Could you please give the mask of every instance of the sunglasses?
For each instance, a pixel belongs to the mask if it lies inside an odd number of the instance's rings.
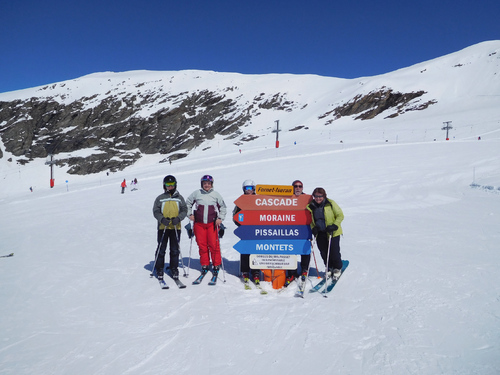
[[[314,198],[322,198],[325,196],[321,195],[314,195]]]
[[[303,185],[293,185],[294,188],[303,188]]]
[[[165,182],[165,186],[175,186],[176,183],[174,182]]]

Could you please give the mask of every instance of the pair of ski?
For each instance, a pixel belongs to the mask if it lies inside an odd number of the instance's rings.
[[[262,288],[262,287],[259,280],[254,281],[254,282],[255,287],[260,290],[260,294],[263,295],[269,294]],[[245,290],[250,290],[252,289],[249,278],[244,278],[243,281]]]
[[[14,253],[12,253],[5,255],[1,255],[0,258],[5,258],[14,256]]]
[[[327,293],[331,292],[349,264],[349,260],[342,260],[343,263],[340,276],[336,278],[332,277],[330,278],[325,275],[325,277],[318,283],[309,290],[310,293],[320,292],[320,290],[323,297],[327,298]],[[301,297],[303,298],[303,294],[304,292],[302,289],[302,293]]]
[[[206,272],[202,272],[199,277],[195,280],[194,280],[192,284],[194,285],[198,285],[201,284],[202,281],[208,272],[208,271]],[[209,285],[216,285],[218,277],[218,274],[213,274],[212,278],[211,279],[208,284]]]
[[[179,279],[173,279],[176,285],[177,285],[179,289],[183,289],[186,288],[186,285],[182,283]],[[166,280],[160,279],[162,280],[158,279],[159,283],[162,289],[169,289],[169,285],[164,281]]]
[[[169,286],[164,279],[158,279],[159,284],[162,290],[163,289],[169,289]],[[178,287],[180,289],[186,288],[186,285],[181,282],[178,278],[173,278],[173,279],[175,283]],[[155,276],[155,273],[157,272],[154,272],[150,274],[150,278],[151,277]]]

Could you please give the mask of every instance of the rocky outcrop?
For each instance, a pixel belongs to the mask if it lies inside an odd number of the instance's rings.
[[[384,87],[380,89],[369,93],[365,95],[357,95],[346,103],[320,116],[320,118],[332,117],[327,124],[342,117],[357,115],[354,119],[365,120],[371,119],[380,114],[390,112],[385,118],[391,118],[408,111],[425,109],[430,105],[436,103],[433,99],[422,104],[417,99],[426,93],[421,91],[406,93],[395,92],[391,89]]]
[[[50,154],[55,155],[56,164],[67,167],[70,174],[85,174],[121,170],[134,163],[144,154],[161,154],[166,156],[161,162],[169,162],[187,156],[189,151],[218,135],[233,141],[238,146],[256,139],[258,135],[244,133],[243,129],[256,117],[267,111],[299,111],[308,105],[291,101],[285,93],[261,93],[248,100],[238,100],[241,96],[234,95],[235,87],[227,87],[216,91],[206,90],[187,91],[174,94],[166,92],[162,85],[154,89],[144,88],[142,82],[126,90],[120,82],[109,91],[70,101],[61,89],[68,91],[77,87],[64,83],[44,87],[38,90],[43,96],[8,102],[0,102],[0,136],[6,151],[16,157],[16,163],[25,164],[36,158],[45,158]],[[359,95],[319,117],[327,119],[327,124],[341,117],[356,115],[356,119],[366,120],[386,112],[390,118],[406,111],[425,108],[433,102],[418,103],[424,91],[403,94],[384,87],[365,95]],[[309,129],[304,124],[289,130]],[[49,96],[52,91],[57,96]],[[233,98],[228,97],[229,93],[233,94]],[[4,156],[0,149],[0,157]]]
[[[227,99],[222,95],[208,91],[201,91],[181,97],[163,97],[163,107],[146,118],[138,116],[142,106],[152,104],[149,97],[128,96],[120,99],[112,96],[104,99],[96,106],[86,109],[86,102],[94,98],[84,98],[67,105],[60,104],[54,100],[41,100],[36,98],[26,101],[0,102],[0,132],[6,150],[16,156],[24,156],[29,160],[35,158],[43,158],[51,154],[64,154],[86,149],[94,150],[89,157],[76,157],[58,158],[57,164],[70,166],[69,173],[80,174],[94,173],[106,170],[114,171],[120,170],[133,163],[143,154],[171,154],[171,160],[185,156],[185,152],[177,156],[174,152],[190,150],[216,135],[233,135],[249,120],[250,114],[240,111],[234,101]]]

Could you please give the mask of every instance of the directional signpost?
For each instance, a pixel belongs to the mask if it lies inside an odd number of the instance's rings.
[[[311,250],[310,242],[311,234],[310,224],[312,219],[310,213],[306,208],[311,200],[311,196],[306,194],[297,197],[293,196],[293,187],[278,185],[256,185],[256,195],[242,195],[234,202],[241,210],[232,218],[241,225],[234,232],[241,240],[233,246],[240,254],[250,254],[251,268],[256,269],[264,269],[281,270],[297,268],[297,255],[309,254]]]

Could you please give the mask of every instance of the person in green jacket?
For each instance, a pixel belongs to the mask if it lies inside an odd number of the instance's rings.
[[[306,207],[312,213],[312,220],[311,225],[312,233],[315,238],[323,260],[330,276],[337,278],[341,276],[342,263],[340,249],[340,236],[342,233],[341,223],[344,218],[343,212],[336,202],[328,198],[325,189],[318,187],[313,190],[313,201]]]

